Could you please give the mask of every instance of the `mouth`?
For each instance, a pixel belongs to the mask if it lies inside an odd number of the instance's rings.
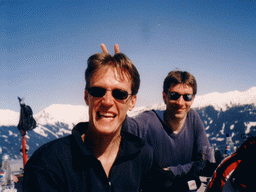
[[[113,113],[107,112],[109,113],[101,112],[97,112],[97,116],[101,119],[104,119],[102,118],[107,119],[113,119],[117,116]]]
[[[176,109],[177,112],[183,112],[187,109],[181,108]]]

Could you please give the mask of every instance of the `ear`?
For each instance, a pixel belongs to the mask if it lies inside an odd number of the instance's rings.
[[[84,98],[85,102],[89,107],[89,94],[87,90],[87,88],[84,93]]]
[[[163,90],[162,94],[163,100],[166,105],[167,102],[166,101],[168,98],[168,96]]]
[[[129,100],[129,105],[128,110],[131,111],[132,111],[132,110],[135,106],[137,99],[137,95],[132,95],[130,101]]]

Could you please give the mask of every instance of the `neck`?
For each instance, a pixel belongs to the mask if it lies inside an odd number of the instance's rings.
[[[119,131],[118,133],[111,135],[105,135],[97,134],[92,131],[88,130],[85,135],[81,136],[83,140],[89,141],[93,154],[101,163],[104,169],[107,176],[108,178],[110,171],[110,170],[117,156],[120,147],[121,139],[121,135]]]
[[[172,130],[173,133],[178,134],[181,130],[184,125],[186,118],[187,117],[183,118],[177,118],[172,115],[173,114],[168,114],[167,110],[166,112],[165,121],[164,121],[167,127]]]
[[[116,148],[120,149],[119,148],[121,140],[121,136],[120,132],[110,135],[99,134],[89,130],[82,136],[83,141],[87,140],[90,144],[91,149],[93,153],[97,158],[103,155],[111,153],[112,150]]]

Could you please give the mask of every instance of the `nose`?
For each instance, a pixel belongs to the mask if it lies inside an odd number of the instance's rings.
[[[109,106],[113,104],[113,101],[114,99],[112,95],[112,90],[106,90],[106,92],[104,96],[103,95],[102,103],[107,106]]]
[[[185,101],[182,95],[181,94],[180,98],[175,102],[180,105],[184,105]]]

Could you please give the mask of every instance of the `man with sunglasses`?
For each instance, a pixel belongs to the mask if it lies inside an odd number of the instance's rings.
[[[204,126],[197,112],[193,109],[191,109],[191,105],[193,104],[197,90],[197,85],[196,80],[193,75],[185,71],[171,71],[164,80],[163,87],[163,99],[166,105],[166,110],[163,111],[157,110],[146,111],[136,117],[134,121],[138,128],[134,131],[152,145],[154,149],[154,161],[158,167],[168,171],[170,179],[174,179],[176,176],[185,175],[184,179],[187,180],[186,175],[194,175],[199,176],[205,168],[208,161],[202,161],[202,156],[203,148],[211,146],[206,134]],[[154,179],[162,179],[159,174],[159,177]],[[209,155],[208,159],[212,158]]]
[[[65,137],[46,144],[38,149],[29,160],[25,168],[23,191],[91,191],[99,192],[106,191],[116,192],[125,191],[141,191],[141,186],[146,175],[151,167],[153,160],[153,149],[140,138],[128,132],[129,126],[126,115],[128,110],[133,110],[137,99],[136,95],[138,91],[140,83],[140,79],[139,74],[136,68],[128,57],[121,53],[116,54],[112,56],[107,53],[98,53],[90,57],[87,62],[88,66],[85,72],[86,87],[84,97],[86,103],[89,107],[89,122],[79,123],[74,128],[71,135]]]

